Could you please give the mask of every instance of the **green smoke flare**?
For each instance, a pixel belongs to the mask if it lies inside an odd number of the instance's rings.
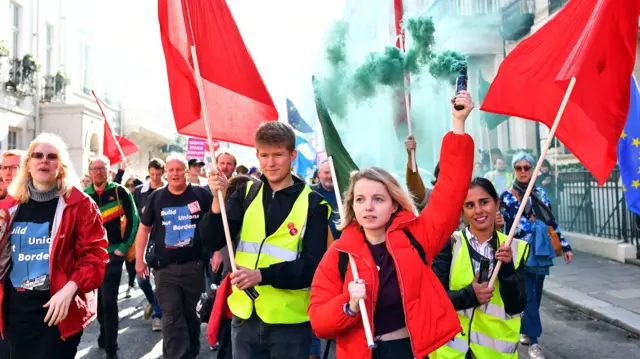
[[[455,86],[455,81],[462,68],[467,66],[467,61],[466,56],[459,52],[450,50],[444,50],[436,55],[429,64],[429,72],[436,80],[445,81]]]

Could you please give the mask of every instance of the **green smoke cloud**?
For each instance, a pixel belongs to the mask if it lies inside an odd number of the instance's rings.
[[[452,85],[455,85],[456,78],[462,68],[467,66],[467,60],[466,56],[459,52],[450,50],[444,50],[436,55],[429,64],[429,72],[436,80],[448,82]]]

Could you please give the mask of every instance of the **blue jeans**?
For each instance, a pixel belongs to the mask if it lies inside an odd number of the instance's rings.
[[[144,279],[136,275],[138,286],[143,292],[148,302],[153,308],[152,318],[162,318],[162,311],[158,304],[157,299],[153,290],[151,284],[150,278],[148,277]]]
[[[321,346],[321,341],[312,331],[312,337],[310,355],[316,355],[320,356],[322,351]]]
[[[521,328],[521,334],[527,335],[530,339],[530,344],[533,345],[538,343],[538,339],[542,333],[542,327],[539,310],[541,302],[543,289],[543,285],[546,275],[538,273],[534,273],[526,271],[525,274],[526,288],[527,302],[526,307],[523,313]]]

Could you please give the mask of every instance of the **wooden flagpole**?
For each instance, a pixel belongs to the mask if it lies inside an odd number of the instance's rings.
[[[368,345],[371,350],[376,347],[373,337],[366,306],[364,299],[359,300],[360,311],[364,327]],[[344,212],[343,203],[341,198],[341,194],[337,178],[332,156],[328,156],[328,160],[333,181],[334,191],[336,197],[340,218],[344,218]],[[359,280],[359,276],[357,271],[357,267],[353,256],[349,253],[349,262],[354,280]]]
[[[407,72],[403,74],[404,76],[404,91],[405,105],[407,120],[409,135],[413,138],[412,124],[410,108],[410,99],[409,92],[410,78],[410,74]],[[415,149],[411,149],[411,156],[412,172],[415,173],[417,172],[417,165]],[[406,54],[404,39],[404,29],[402,34],[398,36],[400,43],[402,52]]]
[[[199,63],[195,45],[193,45],[190,49],[193,61],[195,74],[195,78],[199,94],[201,106],[202,118],[204,122],[206,134],[212,161],[215,161],[216,157],[216,153],[214,147],[211,126],[209,120],[208,112],[202,79],[199,67]],[[223,225],[232,272],[237,272],[233,243],[231,238],[225,202],[222,191],[218,190],[216,195],[217,195],[220,207]],[[245,290],[245,293],[251,298],[255,300],[259,295],[255,288],[250,288]],[[191,24],[188,3],[186,5],[187,11],[188,23],[191,29]],[[212,166],[215,172],[219,172],[216,166]],[[195,44],[195,39],[192,38],[193,43]]]
[[[572,92],[576,81],[576,77],[572,77],[554,121],[541,154],[539,158],[526,191],[522,199],[517,213],[515,217],[511,228],[508,235],[508,239],[505,245],[510,246],[515,235],[516,229],[522,215],[526,206],[526,204],[535,185],[536,180],[541,167],[555,134]],[[489,289],[493,287],[502,264],[499,260],[495,267],[488,285]]]

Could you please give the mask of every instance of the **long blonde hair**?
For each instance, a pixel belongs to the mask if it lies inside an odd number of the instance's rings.
[[[20,168],[17,176],[9,188],[9,194],[21,203],[26,203],[29,199],[29,189],[28,184],[33,180],[28,168],[31,155],[39,144],[47,144],[53,146],[58,152],[58,168],[57,183],[60,197],[69,197],[74,186],[78,187],[80,182],[73,168],[66,145],[60,137],[54,134],[48,133],[42,133],[31,142],[29,148],[26,153],[22,158]]]
[[[378,182],[384,185],[394,202],[401,208],[411,212],[415,213],[416,209],[413,201],[409,194],[403,190],[399,183],[390,173],[383,169],[378,167],[369,167],[351,173],[350,178],[350,184],[344,200],[344,215],[338,227],[339,230],[343,230],[355,220],[355,212],[353,211],[354,197],[354,188],[356,183],[362,179],[366,179]]]

